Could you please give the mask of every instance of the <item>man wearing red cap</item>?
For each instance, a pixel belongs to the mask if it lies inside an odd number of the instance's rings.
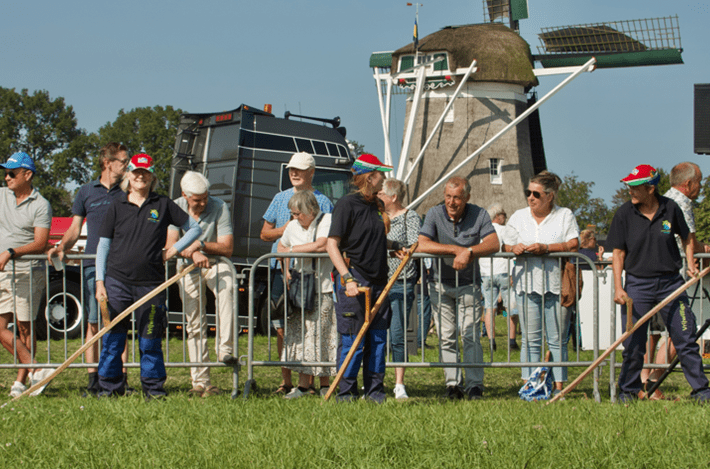
[[[613,268],[615,289],[614,301],[623,306],[627,297],[633,299],[633,318],[639,319],[684,283],[679,271],[682,266],[682,259],[675,238],[676,234],[680,236],[687,258],[693,260],[693,247],[689,230],[681,210],[674,201],[657,193],[657,185],[660,179],[659,173],[651,165],[639,165],[626,177],[620,180],[627,185],[632,200],[620,206],[614,216],[607,239],[607,247],[613,249]],[[710,392],[699,352],[699,345],[695,342],[696,318],[690,309],[687,295],[684,293],[660,311],[661,316],[676,347],[685,376],[693,390],[691,395],[699,404],[710,400]],[[642,387],[641,376],[648,326],[647,321],[633,333],[624,343],[623,361],[619,377],[620,402],[631,402],[637,399]],[[691,261],[688,265],[688,273],[695,276],[698,272],[695,263]],[[627,307],[622,306],[622,328],[626,323]],[[622,271],[626,271],[626,279],[622,284]]]

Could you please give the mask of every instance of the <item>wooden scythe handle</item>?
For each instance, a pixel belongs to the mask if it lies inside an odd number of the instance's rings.
[[[41,387],[49,383],[79,357],[90,347],[108,332],[117,324],[134,311],[174,283],[175,283],[196,267],[196,264],[191,264],[179,273],[160,285],[137,301],[120,314],[112,321],[106,323],[102,329],[74,353],[60,366],[49,376],[25,391],[19,396],[12,399],[13,401],[30,394]]]
[[[390,279],[373,307],[370,309],[371,293],[370,287],[359,287],[358,291],[366,294],[366,308],[365,321],[343,362],[334,380],[330,385],[327,393],[324,398],[326,402],[333,393],[343,376],[349,365],[352,358],[375,316],[403,269],[405,268],[418,246],[418,242],[415,242],[410,248],[407,254],[398,267],[394,274]]]
[[[566,394],[573,389],[590,373],[596,368],[625,340],[629,337],[643,324],[649,320],[659,311],[684,292],[688,288],[696,283],[710,271],[710,266],[703,270],[695,277],[691,279],[677,289],[642,317],[629,329],[620,337],[598,358],[581,374],[571,383],[558,394],[549,401],[547,405],[561,399]]]

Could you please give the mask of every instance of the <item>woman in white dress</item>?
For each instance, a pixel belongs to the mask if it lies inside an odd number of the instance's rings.
[[[297,311],[287,319],[282,361],[335,362],[337,350],[337,332],[330,276],[333,266],[328,257],[318,259],[295,258],[294,269],[303,272],[317,271],[314,311]],[[298,191],[290,200],[288,206],[293,218],[288,224],[277,247],[279,253],[319,253],[326,252],[326,244],[331,222],[331,215],[321,213],[317,200],[312,191]],[[332,367],[302,366],[289,366],[291,370],[299,373],[298,386],[293,388],[284,398],[294,399],[308,394],[314,376],[320,377],[320,395],[325,395],[328,391],[330,376],[335,376],[336,370]],[[291,271],[286,271],[284,275],[288,283],[291,278]],[[282,265],[290,265],[289,259],[285,259]]]

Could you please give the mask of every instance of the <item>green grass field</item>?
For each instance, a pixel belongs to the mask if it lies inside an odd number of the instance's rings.
[[[443,371],[431,368],[408,369],[405,383],[411,399],[377,405],[364,401],[341,404],[308,396],[292,402],[271,395],[280,382],[279,368],[261,367],[254,370],[258,389],[247,400],[230,398],[232,371],[222,366],[212,370],[213,381],[226,393],[204,399],[188,397],[190,382],[188,369],[169,367],[166,387],[170,394],[165,400],[145,402],[139,394],[111,399],[81,398],[86,381],[85,370],[70,369],[53,381],[42,396],[11,402],[7,396],[16,371],[0,369],[0,467],[287,467],[404,467],[408,468],[449,467],[579,467],[588,468],[667,467],[682,468],[707,467],[710,463],[709,407],[699,407],[688,400],[690,390],[681,373],[676,373],[662,386],[665,394],[679,401],[642,402],[629,406],[610,404],[608,396],[608,368],[601,375],[602,404],[592,400],[592,378],[586,380],[563,401],[550,405],[520,401],[516,393],[520,386],[519,368],[487,369],[485,400],[449,402],[440,397],[443,393]],[[182,339],[170,339],[171,360],[182,359]],[[266,358],[266,337],[256,337],[257,357]],[[130,369],[129,382],[138,387],[138,369]],[[390,392],[394,384],[394,370],[388,369],[386,383]],[[240,337],[240,355],[246,355],[247,339]],[[500,348],[494,360],[504,361],[508,353]],[[239,376],[241,392],[247,375],[243,366]],[[427,359],[435,360],[438,351],[427,349]],[[59,350],[52,360],[62,362],[65,353]],[[8,363],[10,355],[2,351],[0,362]],[[570,369],[571,380],[583,369]],[[584,352],[581,359],[591,361],[591,352]],[[80,345],[72,341],[69,352]]]

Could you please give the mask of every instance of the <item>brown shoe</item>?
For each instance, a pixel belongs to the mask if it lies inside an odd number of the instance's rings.
[[[293,388],[293,386],[284,384],[280,384],[276,391],[274,391],[273,395],[285,395],[289,393]]]
[[[197,385],[188,391],[188,395],[192,396],[193,397],[201,397],[205,391],[205,387],[202,385]]]
[[[213,396],[221,394],[221,393],[220,389],[213,385],[211,385],[206,388],[202,394],[203,399],[205,397]]]

